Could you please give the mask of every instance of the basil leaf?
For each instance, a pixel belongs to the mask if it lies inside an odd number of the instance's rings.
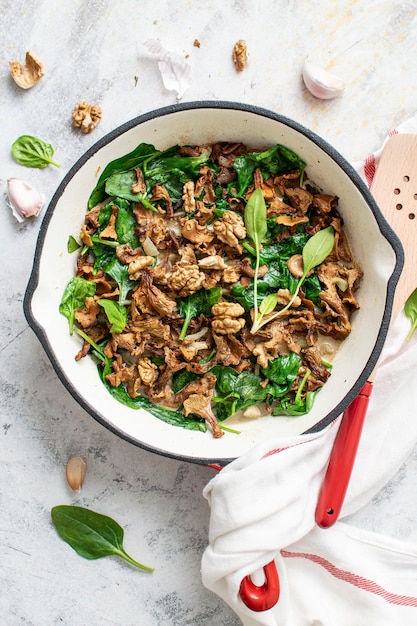
[[[154,569],[138,562],[128,555],[123,546],[124,531],[116,521],[109,517],[82,507],[66,505],[59,505],[52,508],[51,513],[52,521],[60,537],[67,543],[81,556],[87,559],[92,560],[112,555],[117,555],[136,567],[150,572]]]
[[[410,340],[417,327],[417,289],[415,289],[409,297],[405,303],[404,308],[404,312],[411,322],[411,328],[406,338],[407,342]]]
[[[101,299],[97,301],[104,309],[108,319],[111,324],[110,333],[121,333],[124,329],[127,323],[128,315],[126,307],[112,300],[106,299]]]
[[[70,335],[73,333],[73,329],[76,309],[86,306],[85,305],[86,298],[94,296],[96,289],[96,283],[77,276],[76,275],[68,284],[65,290],[59,306],[59,312],[65,316],[69,322]]]
[[[319,231],[308,240],[303,249],[302,253],[304,269],[304,276],[312,269],[322,263],[330,253],[332,251],[334,244],[334,230],[332,226],[326,228]]]
[[[47,143],[42,140],[30,135],[22,135],[12,145],[12,155],[16,162],[23,166],[42,169],[51,164],[57,167],[61,166],[52,159],[54,152],[52,145]]]

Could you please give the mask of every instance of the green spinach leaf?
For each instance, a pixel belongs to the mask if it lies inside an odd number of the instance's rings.
[[[77,276],[72,278],[65,289],[59,307],[59,312],[67,318],[69,323],[69,331],[72,336],[75,318],[75,310],[81,307],[85,307],[86,298],[94,296],[96,289],[96,283],[87,280]]]
[[[238,175],[238,195],[243,197],[249,186],[253,181],[253,174],[256,168],[260,168],[265,179],[273,174],[280,174],[286,172],[293,172],[299,170],[303,173],[307,164],[291,149],[279,144],[263,152],[250,152],[237,157],[234,163],[234,168]]]
[[[185,369],[177,371],[173,374],[172,381],[173,391],[175,395],[184,388],[188,384],[199,378],[197,374],[190,372]]]
[[[88,201],[88,208],[91,209],[104,200],[106,196],[105,188],[105,184],[108,178],[113,174],[117,172],[121,172],[131,170],[136,167],[141,167],[144,161],[160,153],[152,144],[140,143],[134,150],[127,154],[108,163],[100,176],[97,183],[92,192]]]
[[[51,144],[46,143],[42,140],[30,135],[21,135],[12,145],[12,155],[16,162],[23,166],[42,169],[51,164],[57,167],[61,166],[53,160],[54,149]]]
[[[303,249],[302,255],[303,259],[303,274],[298,281],[297,286],[290,300],[287,305],[275,313],[266,320],[264,320],[260,317],[256,326],[256,330],[250,332],[255,332],[261,328],[266,323],[271,321],[290,308],[298,294],[300,288],[306,278],[307,273],[315,267],[319,265],[325,260],[332,250],[334,245],[334,228],[330,226],[319,231],[309,239]]]
[[[80,245],[72,235],[70,235],[67,242],[67,250],[70,254],[74,252],[80,248],[81,247]]]
[[[130,278],[127,264],[122,264],[116,256],[112,256],[110,260],[104,266],[104,271],[108,274],[117,282],[119,289],[119,304],[122,305],[126,304],[127,294],[138,283]]]
[[[108,299],[100,299],[96,302],[102,306],[111,325],[110,332],[113,333],[121,333],[124,329],[127,323],[128,315],[126,307],[112,300]]]
[[[135,183],[137,179],[134,170],[129,170],[125,172],[118,172],[110,176],[105,182],[105,191],[107,196],[113,196],[134,202],[139,202],[149,209],[156,211],[156,209],[149,200],[146,193],[135,193],[132,191],[132,187]]]
[[[281,260],[288,260],[292,255],[301,253],[308,240],[308,236],[304,233],[300,232],[281,241],[268,245],[263,246],[260,256],[260,261],[261,265],[265,264],[269,265],[272,261]]]
[[[291,352],[287,355],[282,355],[268,362],[268,366],[261,370],[265,377],[269,379],[270,382],[267,387],[267,391],[275,398],[283,396],[290,390],[298,374],[301,363],[301,357],[295,353]]]
[[[332,225],[319,231],[309,239],[303,248],[302,254],[304,270],[303,277],[304,278],[310,270],[319,265],[325,260],[332,250],[334,245],[334,231]]]
[[[52,521],[60,537],[67,543],[81,556],[89,560],[93,560],[112,555],[118,556],[134,566],[145,571],[152,572],[154,568],[142,564],[128,555],[123,546],[124,531],[120,525],[112,518],[83,507],[68,505],[59,505],[52,508],[51,513]]]
[[[207,316],[211,316],[211,309],[213,305],[219,303],[222,293],[221,287],[214,287],[207,290],[202,289],[189,296],[182,298],[178,298],[176,301],[180,316],[184,318],[182,329],[179,338],[181,341],[185,338],[189,324],[192,318],[201,313]]]
[[[216,404],[216,414],[219,420],[223,420],[240,410],[265,401],[268,391],[261,386],[262,378],[252,372],[245,372],[239,373],[233,368],[229,366],[216,365],[209,371],[216,376],[216,387],[218,394],[212,399]]]
[[[411,328],[406,338],[407,341],[409,341],[414,333],[417,327],[417,289],[415,289],[405,302],[404,309],[404,313],[409,319],[411,323]]]
[[[310,412],[313,406],[316,395],[319,391],[317,390],[313,392],[307,392],[306,397],[304,401],[300,400],[292,403],[289,397],[285,397],[281,399],[279,403],[273,408],[272,413],[275,416],[298,416],[303,415]]]

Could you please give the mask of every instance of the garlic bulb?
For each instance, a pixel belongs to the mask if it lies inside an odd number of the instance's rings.
[[[316,97],[322,99],[332,99],[341,96],[345,88],[345,82],[320,66],[309,61],[305,61],[302,72],[303,79],[306,86],[310,93]]]
[[[68,484],[73,491],[80,492],[86,474],[87,464],[86,458],[82,456],[71,457],[66,466],[66,477]]]
[[[7,179],[7,191],[8,203],[13,212],[13,214],[18,221],[21,222],[28,217],[37,216],[43,207],[45,199],[43,195],[36,189],[27,183],[20,179],[14,178]]]

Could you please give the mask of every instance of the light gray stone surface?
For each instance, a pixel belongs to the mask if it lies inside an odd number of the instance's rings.
[[[154,56],[145,51],[144,41],[158,37],[165,48],[187,57],[192,69],[192,82],[182,101],[209,99],[234,100],[264,106],[301,122],[329,141],[352,162],[378,148],[389,130],[416,113],[417,80],[414,67],[417,51],[415,3],[396,0],[360,1],[286,0],[139,1],[75,0],[57,3],[50,0],[1,0],[0,9],[1,36],[0,41],[0,178],[20,177],[39,188],[49,201],[63,176],[88,147],[118,125],[146,111],[175,102],[175,94],[164,89]],[[0,623],[6,626],[237,626],[239,621],[219,599],[201,586],[200,559],[207,542],[209,511],[201,492],[215,470],[153,455],[124,442],[98,424],[78,406],[60,382],[23,315],[22,300],[30,273],[41,216],[18,225],[2,197],[0,315],[0,412]],[[143,573],[112,557],[94,562],[82,559],[59,539],[50,521],[50,508],[62,502],[87,506],[116,518],[125,530],[126,548],[139,560],[156,567],[153,574]],[[401,537],[417,540],[415,483],[417,460],[416,451],[389,485],[371,503],[351,520],[361,526]],[[302,61],[308,56],[345,78],[347,85],[343,98],[327,102],[316,100],[305,91],[300,76]],[[10,145],[21,134],[31,134],[53,144],[60,169],[32,170],[18,165],[11,159]],[[26,50],[33,50],[45,61],[46,75],[32,90],[22,91],[10,79],[8,64],[11,60],[23,61]],[[71,128],[71,112],[76,103],[84,98],[103,107],[103,120],[91,135],[84,135]],[[73,494],[66,485],[64,471],[67,459],[79,453],[88,458],[88,474],[81,495]],[[238,39],[246,39],[250,56],[246,71],[236,74],[231,59],[231,49]]]

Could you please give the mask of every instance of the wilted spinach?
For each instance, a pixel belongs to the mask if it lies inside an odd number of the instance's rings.
[[[119,304],[121,305],[126,304],[126,299],[129,292],[137,283],[130,278],[127,264],[123,264],[118,260],[116,256],[112,256],[108,262],[103,265],[104,271],[117,282],[119,290]]]
[[[261,370],[264,375],[269,381],[268,390],[274,398],[282,397],[290,390],[298,374],[301,363],[301,357],[295,353],[291,352],[287,355],[282,355],[270,361],[267,366]]]
[[[212,399],[216,404],[216,412],[219,419],[223,420],[238,411],[248,407],[265,401],[268,392],[261,386],[262,378],[252,372],[246,372],[238,373],[233,367],[220,365],[216,365],[209,371],[216,376],[216,385],[217,395]]]
[[[74,324],[75,318],[75,311],[81,307],[85,307],[86,298],[94,296],[96,289],[96,283],[87,280],[80,277],[76,276],[71,279],[66,288],[62,297],[59,307],[59,312],[67,318],[69,323],[69,331],[72,336],[73,333]]]
[[[327,228],[320,230],[308,240],[304,247],[302,252],[303,262],[303,274],[298,281],[297,286],[292,296],[287,305],[278,311],[272,314],[266,319],[259,315],[257,321],[256,330],[259,330],[264,324],[269,322],[281,315],[285,311],[289,309],[293,303],[298,293],[301,286],[304,282],[308,273],[315,267],[319,265],[325,260],[332,250],[334,245],[334,230],[332,226],[327,227]],[[254,332],[253,327],[251,332]]]
[[[106,182],[111,175],[115,173],[130,170],[136,167],[140,167],[145,160],[154,156],[160,154],[152,144],[141,143],[131,152],[123,156],[108,163],[101,174],[95,187],[90,195],[88,202],[88,208],[91,209],[101,202],[106,198],[105,185]]]
[[[198,375],[185,369],[177,371],[173,375],[173,391],[175,395],[180,391],[187,385],[192,382],[198,379],[199,377]]]
[[[222,291],[220,287],[214,287],[207,290],[202,289],[189,296],[177,299],[176,302],[180,315],[184,320],[181,332],[178,338],[182,341],[185,338],[189,324],[192,318],[201,313],[207,316],[211,316],[211,309],[213,305],[218,303],[222,295]]]
[[[126,307],[112,300],[108,299],[100,299],[96,302],[101,306],[102,306],[111,325],[110,330],[111,333],[121,333],[124,329],[126,325],[128,316]]]
[[[141,144],[127,155],[108,164],[101,175],[97,184],[90,197],[88,204],[89,208],[93,208],[107,196],[114,196],[141,203],[147,208],[155,210],[150,198],[153,187],[158,183],[163,184],[174,202],[180,200],[182,196],[182,187],[185,182],[199,173],[200,165],[209,162],[209,157],[206,153],[198,157],[184,157],[178,154],[178,146],[173,146],[162,152],[158,151],[151,144]],[[146,192],[142,194],[132,193],[132,186],[137,180],[135,168],[140,168],[144,175],[146,183]]]
[[[272,411],[272,415],[280,415],[299,416],[308,413],[312,408],[317,390],[313,392],[307,391],[304,400],[302,398],[302,394],[305,386],[311,374],[311,372],[308,368],[300,384],[293,402],[291,402],[289,397],[283,397],[274,407]]]
[[[300,170],[302,176],[307,164],[294,152],[291,149],[279,144],[263,152],[250,152],[237,157],[234,163],[234,168],[238,175],[238,186],[237,195],[243,197],[250,185],[253,184],[253,176],[255,169],[260,168],[264,178],[266,178],[273,174],[278,174]]]
[[[155,569],[142,564],[131,557],[123,547],[124,532],[121,526],[112,518],[83,507],[68,505],[59,505],[52,508],[51,515],[52,521],[60,537],[67,543],[81,556],[90,560],[98,559],[106,556],[115,555],[120,557],[132,565],[147,572],[151,572]]]

